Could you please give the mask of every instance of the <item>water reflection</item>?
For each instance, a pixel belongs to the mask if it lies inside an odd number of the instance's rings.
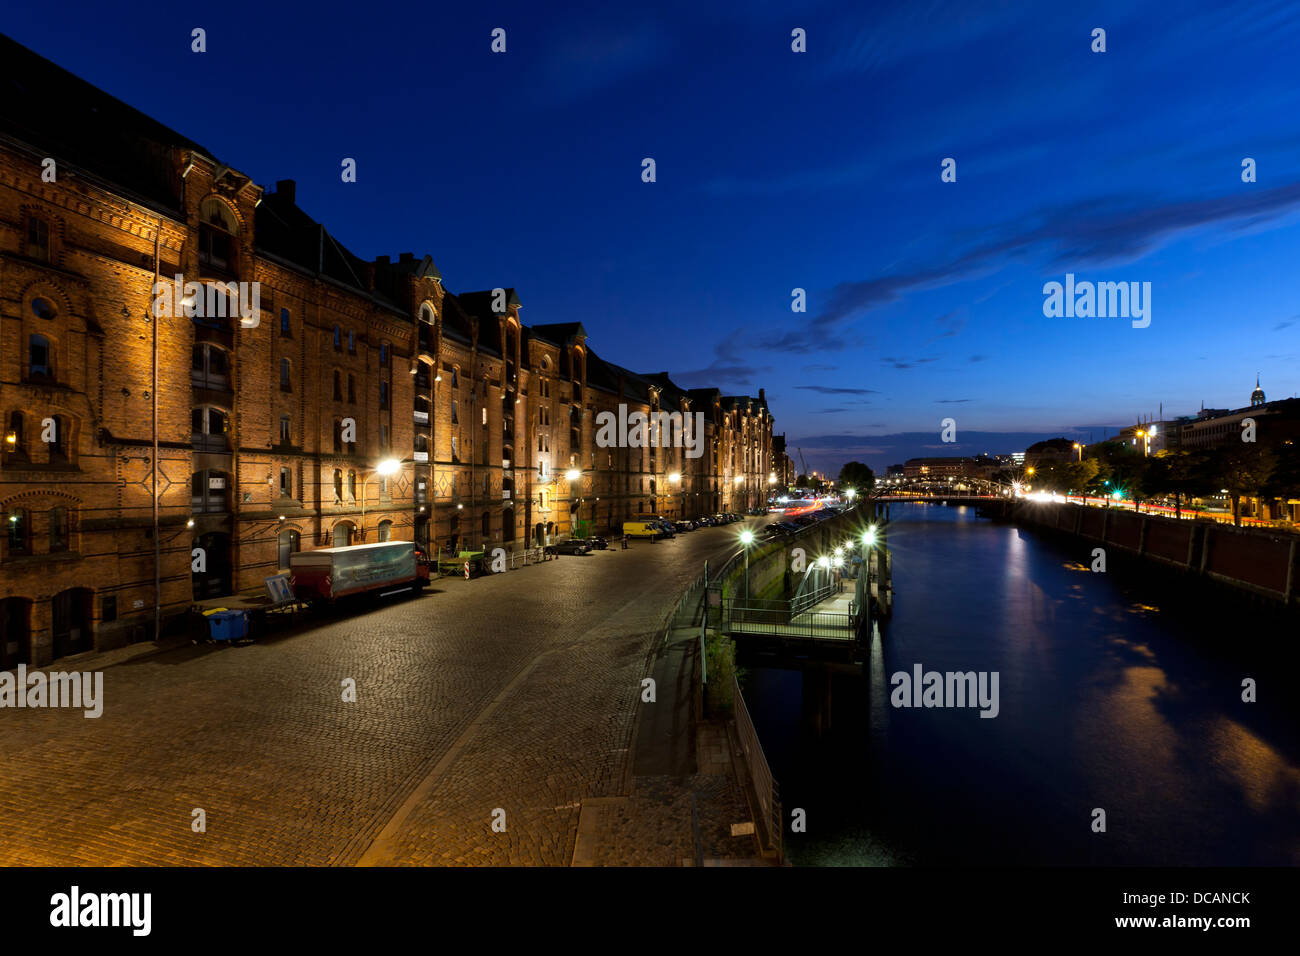
[[[787,850],[794,863],[822,865],[989,864],[1300,864],[1300,764],[1294,705],[1279,698],[1277,688],[1295,661],[1279,658],[1258,640],[1223,639],[1242,622],[1202,611],[1194,584],[1178,594],[1155,593],[1138,574],[1090,572],[1091,545],[1073,546],[977,518],[970,509],[911,506],[894,508],[895,616],[870,642],[866,674],[818,670],[814,676],[749,660],[751,710],[781,786],[784,806],[808,811],[808,833],[787,835]],[[999,671],[1001,683],[1001,715],[989,721],[970,709],[897,709],[889,707],[889,675],[917,664],[938,671]],[[1241,701],[1241,677],[1254,676],[1274,694],[1254,705]],[[1091,814],[1097,806],[1107,810],[1107,832],[1092,833]]]

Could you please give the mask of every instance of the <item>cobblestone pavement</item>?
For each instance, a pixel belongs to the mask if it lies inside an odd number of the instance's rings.
[[[475,580],[444,579],[422,596],[300,624],[243,647],[202,645],[121,660],[104,668],[104,713],[89,720],[78,710],[0,708],[0,864],[73,865],[569,864],[582,800],[629,794],[629,745],[640,693],[659,620],[709,558],[732,552],[740,525],[580,557],[574,556]],[[343,679],[356,679],[357,702],[342,702]],[[206,833],[191,831],[194,808],[206,813]],[[504,811],[505,832],[491,828],[495,810]],[[102,666],[93,659],[69,665],[81,671]]]

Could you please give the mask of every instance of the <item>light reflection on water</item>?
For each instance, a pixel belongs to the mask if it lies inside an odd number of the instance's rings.
[[[889,540],[894,557],[895,615],[869,649],[869,673],[826,676],[742,660],[751,673],[747,699],[781,787],[784,808],[807,810],[808,834],[786,834],[787,855],[799,865],[1016,864],[1084,864],[1167,865],[1300,864],[1300,753],[1294,702],[1283,698],[1294,659],[1279,661],[1258,638],[1246,640],[1246,621],[1171,614],[1172,604],[1201,600],[1194,583],[1177,596],[1157,595],[1131,571],[1090,572],[1092,544],[1069,546],[1008,525],[979,520],[971,509],[912,505],[894,508]],[[932,671],[999,671],[1001,713],[983,720],[974,709],[894,709],[888,705],[889,675],[917,663]],[[1274,697],[1253,705],[1241,702],[1241,678],[1252,675]],[[1091,832],[1092,809],[1106,810],[1107,832]]]

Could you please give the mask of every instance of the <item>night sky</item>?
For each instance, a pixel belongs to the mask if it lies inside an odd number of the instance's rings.
[[[914,455],[1014,451],[1044,436],[1096,437],[1143,417],[1246,404],[1258,372],[1270,399],[1298,393],[1295,338],[1300,332],[1300,5],[1281,3],[1145,5],[1006,2],[539,4],[304,4],[292,14],[272,4],[120,5],[76,1],[8,6],[0,30],[184,134],[262,185],[296,178],[299,203],[358,255],[432,254],[451,292],[516,286],[527,324],[581,320],[600,355],[641,372],[670,371],[679,384],[752,394],[764,386],[780,432],[822,470],[856,457],[879,469]],[[1151,327],[1136,330],[1126,318],[1044,318],[1042,285],[1070,271],[1081,280],[1151,282]],[[956,418],[959,445],[939,443],[940,419]],[[208,53],[190,53],[191,28],[206,28]],[[342,158],[357,159],[358,183],[340,182]],[[957,159],[957,183],[940,182],[942,158]],[[508,31],[505,55],[489,52],[494,27]],[[790,312],[793,288],[807,289],[807,313]],[[641,182],[642,158],[656,159],[658,182]],[[806,29],[808,53],[791,52],[793,28]],[[1242,158],[1256,159],[1258,182],[1242,183]],[[1106,29],[1107,53],[1091,52],[1093,28]]]

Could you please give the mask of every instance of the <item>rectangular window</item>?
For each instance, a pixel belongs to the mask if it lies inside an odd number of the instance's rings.
[[[43,261],[49,261],[49,228],[47,223],[43,220],[32,216],[29,220],[28,239],[28,256]]]
[[[101,608],[101,622],[105,623],[114,622],[117,618],[117,599],[116,595],[110,595],[102,597]]]
[[[279,431],[280,443],[284,445],[290,444],[290,429],[291,423],[290,416],[283,414],[280,418]]]
[[[281,497],[292,497],[292,487],[291,470],[286,467],[281,467],[280,472],[280,491]]]
[[[452,402],[451,423],[454,424],[458,424],[458,402],[454,399]]]
[[[389,450],[389,429],[387,425],[380,424],[380,448],[386,451]]]
[[[452,437],[451,442],[451,450],[453,462],[459,462],[458,441],[457,437]]]
[[[336,325],[333,331],[333,346],[336,351],[341,351],[341,330],[340,326]]]
[[[389,407],[389,400],[388,383],[382,381],[379,386],[379,406],[381,410],[387,410]]]
[[[286,338],[290,337],[290,315],[288,309],[282,308],[280,312],[280,336]]]
[[[291,391],[290,376],[291,365],[288,359],[282,359],[280,366],[280,389],[283,391]]]
[[[380,349],[380,367],[387,367],[389,363],[389,347],[387,343],[382,343]]]
[[[355,332],[352,330],[348,330],[348,353],[356,355],[355,336]]]

